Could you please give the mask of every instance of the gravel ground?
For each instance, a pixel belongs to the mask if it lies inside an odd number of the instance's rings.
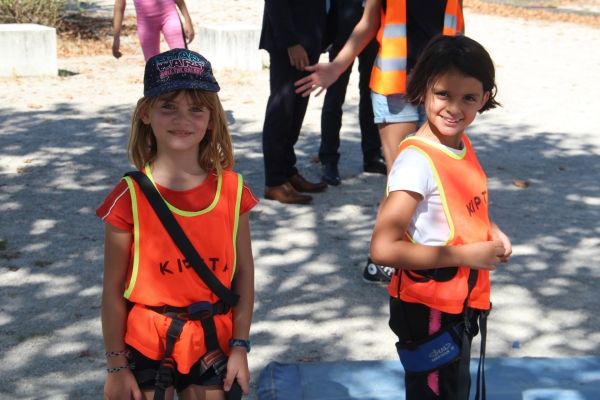
[[[124,172],[131,169],[124,155],[131,111],[142,92],[143,59],[141,53],[116,60],[109,56],[58,59],[62,77],[1,79],[0,148],[0,399],[100,399],[105,374],[99,314],[102,278],[103,226],[93,212]],[[600,261],[600,139],[592,122],[600,104],[594,93],[599,93],[600,30],[585,26],[474,14],[466,10],[467,32],[490,51],[498,68],[499,99],[504,107],[482,115],[468,131],[489,178],[492,217],[514,241],[514,257],[493,273],[493,313],[489,321],[488,357],[555,357],[600,355],[599,315]],[[256,298],[251,359],[252,392],[248,399],[255,399],[257,374],[269,361],[292,362],[355,360],[395,360],[394,338],[387,326],[387,296],[384,287],[366,285],[361,278],[378,201],[385,184],[383,176],[362,173],[357,117],[358,92],[354,73],[345,108],[340,167],[343,183],[315,196],[314,205],[288,206],[263,199],[251,215],[256,274]],[[252,72],[216,71],[236,148],[237,169],[261,198],[263,181],[261,131],[268,90],[268,69]],[[238,0],[225,11],[219,2],[212,0],[190,4],[195,23],[239,20],[260,25],[263,2]],[[318,180],[319,117],[322,99],[312,97],[297,151],[299,168],[307,178]],[[513,181],[528,182],[526,189],[516,186]],[[511,347],[518,340],[521,348]]]

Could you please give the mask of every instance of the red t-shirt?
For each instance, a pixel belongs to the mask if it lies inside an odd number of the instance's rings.
[[[131,201],[131,196],[126,182],[122,179],[109,194],[101,205],[97,208],[96,213],[101,219],[119,229],[133,232],[133,217]],[[184,211],[198,211],[207,208],[212,202],[216,193],[217,185],[217,175],[214,172],[210,173],[202,184],[194,188],[184,191],[175,191],[157,184],[156,185],[164,199],[173,206]],[[243,186],[240,208],[240,215],[250,211],[259,201],[244,181]]]

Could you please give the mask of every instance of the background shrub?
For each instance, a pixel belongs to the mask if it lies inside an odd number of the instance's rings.
[[[66,11],[68,0],[0,0],[0,23],[32,23],[46,26],[57,27],[60,25],[62,17]]]

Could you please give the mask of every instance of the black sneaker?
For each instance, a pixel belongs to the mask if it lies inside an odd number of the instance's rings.
[[[364,270],[363,276],[363,280],[368,283],[379,284],[388,284],[391,280],[392,275],[394,271],[394,268],[381,266],[374,264],[368,256],[367,264]]]

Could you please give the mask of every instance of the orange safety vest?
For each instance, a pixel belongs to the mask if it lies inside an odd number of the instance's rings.
[[[418,150],[428,161],[435,177],[450,230],[450,234],[446,241],[446,246],[455,246],[492,240],[488,211],[487,183],[485,174],[477,159],[467,136],[463,135],[464,150],[459,155],[414,136],[406,139],[400,144],[400,152],[406,149]],[[468,282],[470,267],[458,266],[456,275],[450,280],[441,282],[433,279],[413,279],[419,271],[398,270],[393,276],[388,289],[391,296],[398,297],[407,302],[420,303],[450,314],[457,314],[462,312],[468,292]],[[490,291],[489,270],[479,270],[478,278],[469,298],[469,307],[484,310],[490,309]],[[406,232],[404,240],[418,243]]]
[[[128,317],[125,341],[151,359],[160,360],[164,354],[166,333],[171,322],[170,318],[144,307],[167,305],[181,308],[200,301],[215,303],[220,300],[193,270],[167,232],[137,183],[131,177],[123,177],[130,189],[134,224],[134,241],[132,245],[132,257],[129,268],[124,297],[135,304]],[[194,212],[182,211],[167,203],[175,218],[204,261],[225,287],[230,288],[236,266],[236,239],[243,183],[242,176],[226,169],[218,178],[216,194],[208,208]],[[173,358],[177,364],[177,369],[184,374],[207,352],[201,321],[187,321],[173,351]],[[214,316],[219,343],[226,356],[230,354],[228,343],[232,335],[232,318],[230,313]],[[150,169],[146,166],[144,173],[154,182]]]
[[[370,83],[370,88],[375,92],[382,95],[400,94],[405,92],[407,83],[407,73],[406,69],[408,50],[406,27],[407,20],[406,13],[406,0],[388,0],[385,12],[381,10],[381,24],[376,38],[380,44],[379,51],[373,66]],[[464,30],[464,22],[462,10],[458,0],[447,0],[444,21],[443,34],[452,36]]]

